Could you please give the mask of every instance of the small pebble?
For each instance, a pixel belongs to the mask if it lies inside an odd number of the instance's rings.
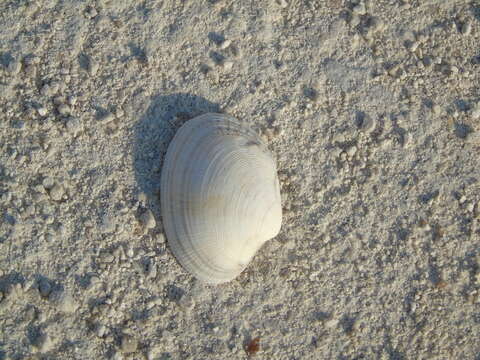
[[[359,15],[354,13],[350,21],[350,25],[353,27],[355,27],[359,25],[361,23],[361,19]]]
[[[475,121],[476,120],[480,119],[480,101],[472,111],[472,117]]]
[[[52,200],[57,201],[63,200],[62,199],[64,194],[64,190],[62,186],[58,184],[56,184],[50,189],[49,194]]]
[[[66,127],[69,132],[75,134],[75,135],[82,129],[81,124],[79,119],[75,117],[72,117],[68,119],[66,123]]]
[[[411,52],[415,52],[417,49],[419,45],[419,42],[416,41],[414,42],[410,45],[409,50]]]
[[[88,72],[90,76],[95,76],[99,68],[99,64],[91,57],[89,57],[88,60]]]
[[[68,103],[72,106],[74,106],[76,104],[77,100],[78,99],[74,96],[69,96],[68,99]]]
[[[105,253],[102,257],[102,262],[108,263],[112,263],[115,259],[115,257],[111,254]]]
[[[157,238],[157,242],[160,243],[164,243],[165,241],[165,235],[163,233],[159,233],[161,234],[158,234]]]
[[[47,114],[47,109],[45,107],[41,107],[37,109],[37,112],[40,116],[45,117]]]
[[[22,65],[20,61],[18,60],[12,60],[8,65],[8,69],[7,67],[8,72],[14,75],[18,74],[20,72]]]
[[[425,67],[429,67],[432,65],[432,61],[433,62],[431,57],[429,56],[425,56],[422,58],[422,62]]]
[[[151,210],[148,210],[142,214],[141,217],[141,221],[144,226],[148,229],[152,229],[156,226],[156,222],[153,214]]]
[[[461,28],[461,32],[462,34],[467,36],[470,35],[472,28],[472,26],[470,22],[468,21],[464,23]]]
[[[146,193],[144,192],[140,192],[138,195],[138,200],[141,204],[145,205],[147,202],[148,198]]]
[[[113,231],[114,229],[115,231],[115,223],[113,219],[107,214],[103,216],[102,221],[99,227],[100,231],[103,233],[108,233]]]
[[[331,319],[325,322],[325,326],[329,328],[336,328],[339,324],[339,320],[334,318],[332,319]]]
[[[26,322],[32,322],[36,320],[38,316],[38,311],[35,306],[29,306],[25,313],[25,318],[24,318]]]
[[[116,110],[115,115],[118,119],[119,118],[123,117],[124,113],[125,112],[121,109],[123,108],[118,107]]]
[[[121,348],[122,352],[127,353],[132,353],[136,351],[138,346],[138,341],[133,337],[129,335],[125,335],[122,337],[121,344]]]
[[[227,71],[231,71],[233,67],[234,63],[231,61],[227,61],[223,63],[223,68]]]
[[[365,4],[362,2],[353,7],[353,9],[352,9],[354,14],[363,15],[365,15],[367,13]]]
[[[104,337],[105,333],[106,335],[107,330],[106,326],[102,324],[98,326],[96,330],[96,333],[98,337]]]
[[[377,17],[373,17],[371,21],[371,31],[375,33],[381,31],[385,28],[385,24],[382,19],[381,19]]]
[[[115,118],[115,116],[111,113],[109,112],[105,114],[99,119],[103,122],[108,123],[114,120]]]
[[[47,298],[50,294],[52,290],[52,287],[49,281],[45,279],[41,279],[38,284],[38,288],[40,293],[42,297]]]
[[[124,359],[123,355],[119,352],[117,352],[112,356],[112,360],[122,360]]]
[[[48,84],[44,84],[40,90],[40,93],[45,96],[49,96],[50,94],[50,86]]]
[[[53,99],[53,103],[58,106],[65,104],[64,103],[64,98],[61,96],[57,96]]]
[[[362,119],[360,126],[359,124],[359,128],[362,132],[369,133],[371,132],[375,129],[376,125],[375,119],[368,115],[365,115]]]
[[[147,275],[146,273],[147,278],[155,278],[157,275],[157,267],[155,263],[154,264],[152,259],[152,262],[149,267],[148,271]]]
[[[226,49],[231,45],[232,41],[230,40],[226,40],[220,45],[220,49]]]
[[[43,178],[42,185],[45,190],[50,190],[55,184],[54,179],[50,177]]]
[[[66,116],[70,114],[70,110],[71,111],[69,106],[65,104],[60,104],[57,109],[60,114],[64,116]]]
[[[352,157],[356,154],[357,150],[357,147],[355,146],[350,147],[347,151],[347,154],[351,157]]]
[[[97,10],[93,7],[88,7],[88,8],[85,13],[85,16],[90,19],[94,18],[98,14]]]

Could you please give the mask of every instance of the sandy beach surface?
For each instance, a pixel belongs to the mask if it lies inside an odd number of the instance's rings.
[[[207,0],[170,1],[84,0],[4,0],[0,2],[0,359],[174,359],[373,359],[392,360],[423,359],[480,359],[480,0],[465,0],[271,0],[259,1]],[[229,283],[211,287],[195,279],[178,264],[168,247],[160,213],[159,185],[163,158],[175,131],[186,121],[205,112],[226,113],[248,123],[266,142],[277,160],[284,218],[280,234],[262,246],[244,273]]]

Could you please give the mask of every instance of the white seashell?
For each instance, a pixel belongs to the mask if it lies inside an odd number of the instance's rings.
[[[274,160],[265,145],[253,131],[226,115],[209,113],[197,117],[185,123],[178,131],[168,148],[161,175],[161,208],[164,228],[170,248],[181,265],[196,277],[205,282],[217,284],[231,280],[243,271],[263,243],[277,235],[281,226],[281,204],[279,183]]]

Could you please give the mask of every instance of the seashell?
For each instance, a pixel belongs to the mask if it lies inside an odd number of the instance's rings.
[[[161,208],[163,223],[169,246],[177,259],[184,268],[197,278],[207,283],[216,284],[232,280],[244,270],[262,244],[277,235],[280,230],[282,217],[280,191],[275,162],[271,154],[255,132],[241,124],[231,117],[221,114],[208,113],[189,120],[177,132],[168,148],[161,174]]]

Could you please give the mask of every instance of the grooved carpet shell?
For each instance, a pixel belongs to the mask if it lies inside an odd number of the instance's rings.
[[[161,174],[161,208],[163,223],[169,246],[180,264],[195,277],[207,283],[217,284],[232,280],[244,270],[262,244],[277,235],[280,230],[282,217],[280,191],[275,162],[272,156],[257,134],[230,116],[220,114],[208,113],[189,120],[177,132],[168,148]]]

